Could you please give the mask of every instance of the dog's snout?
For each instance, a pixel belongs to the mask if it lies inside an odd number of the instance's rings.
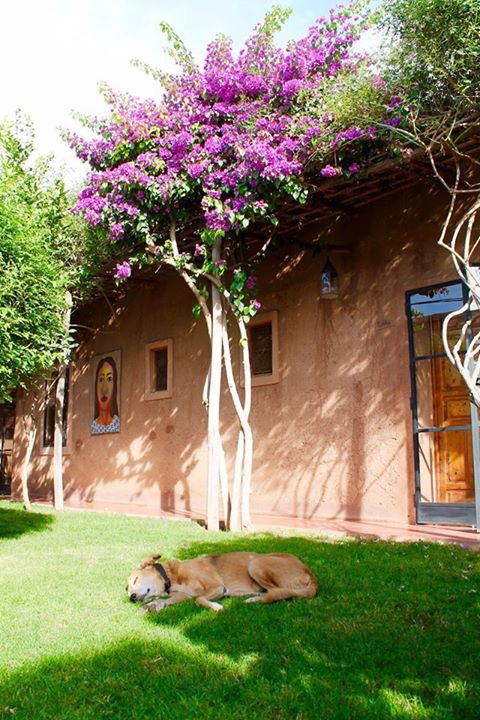
[[[130,601],[132,602],[136,602],[137,598],[137,594],[135,593],[131,593],[130,597]]]

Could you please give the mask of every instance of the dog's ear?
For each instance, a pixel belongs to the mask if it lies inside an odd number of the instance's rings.
[[[160,554],[156,554],[142,560],[139,566],[139,569],[144,569],[148,567],[152,567],[154,566],[156,562],[161,556]]]

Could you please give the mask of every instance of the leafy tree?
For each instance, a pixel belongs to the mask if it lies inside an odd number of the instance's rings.
[[[65,197],[60,186],[44,186],[44,167],[30,165],[30,157],[33,150],[31,127],[17,118],[16,125],[5,123],[0,126],[0,403],[9,400],[15,387],[24,386],[33,377],[51,368],[63,357],[68,344],[65,334],[64,320],[68,274],[55,249],[56,227],[59,213],[66,213]]]
[[[18,115],[15,123],[3,123],[0,127],[0,402],[10,401],[16,388],[26,386],[42,376],[65,357],[69,344],[69,337],[65,327],[65,314],[67,307],[68,272],[59,257],[55,242],[62,215],[66,214],[65,194],[59,182],[50,185],[45,182],[49,166],[43,161],[34,166],[30,161],[33,150],[33,134],[31,126]],[[27,480],[29,461],[36,435],[35,410],[39,410],[41,394],[31,391],[33,412],[24,418],[28,439],[27,451],[22,472],[22,490],[25,507],[30,508]]]
[[[0,124],[0,403],[10,401],[17,387],[29,388],[32,412],[24,417],[28,444],[22,475],[22,489],[25,506],[29,508],[28,477],[29,461],[36,435],[36,418],[46,397],[43,380],[51,378],[52,368],[57,369],[59,379],[57,390],[63,386],[62,373],[73,343],[73,333],[67,321],[71,294],[76,302],[96,286],[95,274],[101,266],[107,242],[89,229],[84,222],[70,212],[73,202],[60,177],[53,172],[48,158],[33,162],[33,129],[28,121],[17,115],[16,121]],[[63,494],[60,482],[56,487],[55,499],[61,501]],[[58,404],[62,404],[62,394],[58,393]],[[61,456],[56,466],[61,468]],[[57,409],[61,422],[61,409]]]
[[[387,33],[391,51],[384,56],[383,77],[391,93],[396,96],[395,112],[398,117],[397,141],[403,145],[403,150],[420,152],[428,158],[434,175],[450,198],[449,208],[440,232],[438,244],[450,253],[456,271],[470,289],[471,298],[462,309],[447,316],[443,330],[443,340],[446,353],[463,377],[475,402],[480,406],[480,333],[472,333],[471,308],[480,307],[480,277],[477,266],[480,259],[480,173],[479,143],[480,127],[480,3],[475,0],[386,0],[381,25]],[[463,330],[454,342],[449,341],[448,327],[451,319],[463,317]],[[469,341],[465,352],[465,341],[468,337]]]
[[[392,0],[386,0],[379,21],[382,29],[388,33],[389,43],[385,76],[387,81],[404,90],[412,102],[421,109],[421,114],[431,113],[463,111],[476,108],[480,99],[479,94],[480,20],[480,5],[477,0]]]

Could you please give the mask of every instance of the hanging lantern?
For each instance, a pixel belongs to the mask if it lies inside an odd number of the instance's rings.
[[[339,293],[338,290],[338,274],[336,270],[328,257],[321,273],[320,282],[320,294],[322,299],[333,299],[338,298]]]

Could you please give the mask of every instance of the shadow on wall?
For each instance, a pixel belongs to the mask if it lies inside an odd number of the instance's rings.
[[[83,414],[74,411],[72,424],[76,431],[73,468],[83,456],[92,467],[91,474],[83,473],[83,482],[79,484],[77,474],[71,473],[67,459],[65,493],[67,499],[73,496],[83,502],[94,502],[106,494],[114,495],[105,487],[114,482],[120,487],[120,500],[126,507],[145,506],[145,496],[149,498],[148,511],[153,514],[178,512],[188,515],[192,509],[189,479],[197,466],[199,453],[206,436],[206,415],[201,406],[201,384],[192,383],[192,397],[185,396],[181,406],[178,402],[184,388],[174,385],[173,397],[151,401],[144,401],[145,342],[172,335],[171,302],[170,295],[173,282],[178,298],[175,315],[181,318],[181,338],[174,337],[174,368],[182,364],[192,365],[198,376],[206,362],[199,349],[198,337],[206,332],[192,318],[190,293],[179,278],[172,273],[167,290],[161,283],[134,285],[127,288],[123,301],[110,321],[107,312],[103,325],[108,328],[111,339],[103,338],[104,330],[97,330],[86,337],[77,360],[76,388],[82,388],[80,400],[75,406],[83,408]],[[122,347],[121,432],[91,437],[85,417],[85,408],[89,408],[91,388],[91,347],[108,346]],[[94,327],[95,317],[88,322]],[[121,489],[122,482],[128,489]]]
[[[254,469],[265,478],[266,490],[274,497],[273,512],[308,519],[316,516],[360,518],[374,503],[380,516],[383,507],[392,510],[398,503],[398,487],[403,493],[404,508],[413,496],[415,487],[406,485],[408,475],[413,478],[413,461],[411,435],[409,355],[405,299],[405,291],[454,277],[449,258],[436,244],[436,234],[444,216],[436,191],[418,201],[410,190],[410,196],[393,199],[387,206],[378,201],[347,222],[333,228],[327,242],[344,242],[351,246],[350,254],[331,255],[340,275],[341,298],[334,301],[322,301],[317,290],[314,301],[300,292],[302,281],[318,283],[324,254],[317,262],[306,254],[290,276],[286,276],[273,306],[288,314],[288,327],[279,340],[282,349],[281,376],[286,381],[275,387],[255,388],[252,419],[256,428]],[[284,387],[290,379],[294,390],[285,402]],[[268,289],[275,295],[274,281]]]

